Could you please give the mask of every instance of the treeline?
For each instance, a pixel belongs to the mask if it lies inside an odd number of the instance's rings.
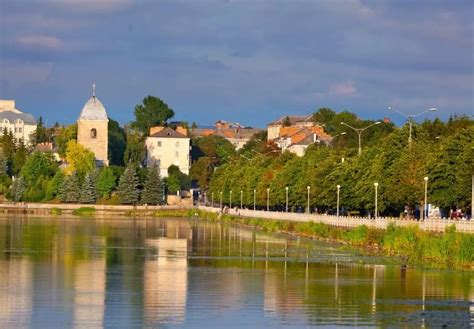
[[[307,149],[305,156],[299,157],[289,153],[280,154],[276,152],[264,153],[245,150],[216,169],[209,179],[208,200],[213,196],[215,204],[219,204],[221,199],[224,205],[229,205],[232,191],[232,206],[240,206],[241,194],[244,207],[252,208],[254,203],[254,189],[257,208],[267,208],[267,188],[270,208],[284,211],[286,203],[286,187],[288,187],[288,202],[291,211],[303,211],[307,208],[309,186],[309,201],[312,211],[335,213],[337,198],[337,185],[340,185],[340,207],[343,214],[347,213],[365,215],[374,211],[375,203],[375,192],[374,183],[378,183],[378,211],[381,216],[399,216],[406,208],[410,215],[424,202],[424,177],[428,177],[427,188],[429,203],[441,208],[446,216],[450,209],[460,208],[465,212],[470,212],[472,176],[474,172],[474,122],[466,117],[452,117],[446,123],[440,120],[426,121],[413,127],[413,143],[408,144],[408,125],[398,129],[388,122],[375,126],[371,134],[363,137],[363,151],[361,156],[357,155],[357,138],[346,130],[347,134],[339,136],[332,147],[312,145]],[[328,118],[326,127],[337,133],[341,132],[340,115],[323,109]],[[349,122],[355,127],[363,127],[370,122]],[[258,143],[254,143],[254,148],[263,148]],[[262,140],[260,144],[269,144]]]

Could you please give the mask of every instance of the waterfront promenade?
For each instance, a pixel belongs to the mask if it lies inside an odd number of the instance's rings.
[[[334,216],[319,214],[265,211],[233,208],[226,212],[231,215],[254,218],[291,221],[300,222],[309,222],[322,223],[330,225],[349,228],[364,225],[377,228],[384,229],[392,222],[400,226],[418,225],[423,230],[438,232],[443,232],[446,226],[455,224],[457,232],[474,233],[474,225],[473,221],[462,220],[434,219],[428,219],[424,221],[404,220],[397,218],[392,218],[378,217],[377,219],[364,217],[346,216]],[[198,209],[216,213],[220,213],[220,208],[199,205]]]

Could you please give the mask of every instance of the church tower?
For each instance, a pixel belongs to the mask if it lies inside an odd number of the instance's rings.
[[[103,105],[95,95],[95,84],[92,85],[92,97],[87,102],[83,108],[77,122],[78,125],[77,138],[78,143],[90,150],[95,154],[96,165],[101,166],[108,166],[109,163],[108,158],[108,119],[106,111]]]

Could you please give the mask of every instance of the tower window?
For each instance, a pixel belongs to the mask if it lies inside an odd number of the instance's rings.
[[[96,139],[97,137],[97,131],[94,127],[93,130],[92,128],[90,132],[90,136],[92,139]]]

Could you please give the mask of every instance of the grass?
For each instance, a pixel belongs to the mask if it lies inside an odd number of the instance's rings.
[[[91,216],[95,214],[95,208],[91,207],[81,207],[77,209],[75,209],[72,213],[73,215],[80,216]]]
[[[58,208],[54,207],[53,207],[50,212],[52,216],[53,215],[60,215],[62,214],[62,210]]]
[[[470,270],[474,270],[474,235],[456,232],[455,225],[448,226],[443,234],[420,230],[416,225],[403,227],[390,224],[385,230],[372,228],[365,225],[361,225],[351,229],[333,226],[321,223],[309,222],[294,222],[254,218],[246,218],[228,215],[220,215],[195,209],[192,210],[180,212],[181,217],[197,217],[215,221],[251,226],[266,232],[283,232],[338,242],[373,251],[383,255],[390,255],[402,257],[410,264],[419,265],[435,268],[444,268]],[[161,211],[161,216],[167,216],[165,211]],[[175,212],[173,216],[179,216]]]

